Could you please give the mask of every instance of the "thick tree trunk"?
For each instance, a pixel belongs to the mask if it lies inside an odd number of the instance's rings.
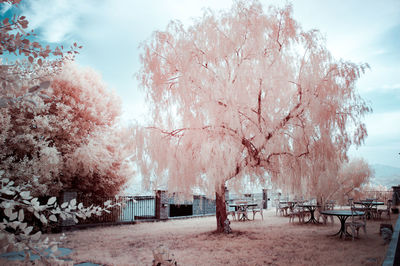
[[[225,201],[225,184],[223,184],[219,187],[217,187],[216,192],[216,212],[217,228],[217,232],[221,233],[225,232],[224,227],[225,225],[225,221],[227,218],[226,206]]]

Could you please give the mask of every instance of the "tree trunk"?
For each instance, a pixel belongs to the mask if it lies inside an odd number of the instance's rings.
[[[226,205],[225,200],[225,184],[223,184],[218,188],[217,186],[216,193],[216,212],[217,228],[217,232],[221,233],[225,232],[224,228],[225,224],[225,220],[227,219]]]

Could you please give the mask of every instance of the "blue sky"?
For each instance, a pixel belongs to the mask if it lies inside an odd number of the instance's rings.
[[[124,120],[138,119],[139,121],[143,118],[144,96],[139,90],[134,75],[140,67],[139,55],[140,53],[139,44],[150,37],[154,30],[164,30],[170,20],[177,19],[187,25],[191,23],[192,19],[201,16],[203,8],[209,7],[213,9],[229,8],[233,2],[226,0],[138,0],[51,0],[24,0],[20,9],[30,22],[30,26],[35,29],[40,39],[47,42],[67,45],[76,41],[84,46],[77,58],[77,62],[83,65],[92,67],[99,72],[110,87],[115,88],[123,100]],[[367,62],[371,67],[357,84],[360,93],[371,105],[374,112],[365,118],[369,135],[364,145],[357,149],[351,149],[350,154],[357,157],[362,157],[372,164],[384,164],[400,168],[400,1],[396,0],[375,1],[369,0],[336,1],[298,0],[293,3],[295,18],[305,30],[317,28],[325,35],[328,47],[335,57],[353,61],[357,63]],[[270,4],[284,5],[286,1],[265,1],[261,1],[266,7]]]

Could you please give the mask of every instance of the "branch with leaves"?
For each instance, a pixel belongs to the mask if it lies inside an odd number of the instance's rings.
[[[111,204],[111,200],[104,203],[104,208],[97,206],[84,207],[82,203],[77,204],[76,199],[58,205],[56,197],[50,197],[45,204],[41,204],[38,198],[31,196],[29,189],[29,184],[16,186],[13,181],[1,177],[4,171],[0,171],[1,184],[0,191],[0,208],[3,214],[3,221],[0,222],[0,248],[2,252],[19,251],[24,251],[28,260],[31,253],[38,255],[43,259],[44,251],[49,248],[51,252],[50,257],[54,259],[54,254],[57,250],[58,245],[66,238],[63,234],[60,239],[50,241],[48,237],[43,238],[41,230],[35,232],[32,220],[26,221],[26,212],[32,213],[34,218],[40,221],[41,225],[45,227],[50,223],[55,223],[61,220],[72,219],[77,223],[79,218],[84,219],[88,218],[94,215],[100,216],[104,212],[110,213],[110,209],[121,204]]]

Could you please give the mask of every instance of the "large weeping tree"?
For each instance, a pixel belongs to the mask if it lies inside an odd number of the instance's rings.
[[[142,67],[138,77],[147,96],[151,115],[149,125],[137,130],[137,151],[139,168],[146,184],[167,185],[170,191],[190,192],[194,189],[199,189],[209,194],[215,193],[216,205],[217,231],[222,232],[227,218],[224,193],[227,182],[241,184],[244,178],[252,183],[269,176],[273,182],[296,184],[307,178],[315,158],[345,160],[347,151],[351,144],[359,145],[366,135],[366,129],[360,118],[370,109],[355,91],[355,83],[366,66],[333,59],[317,30],[304,32],[292,17],[292,7],[271,8],[265,13],[259,1],[237,1],[230,10],[218,13],[209,10],[191,26],[186,27],[175,21],[170,23],[165,31],[157,31],[143,46]]]

